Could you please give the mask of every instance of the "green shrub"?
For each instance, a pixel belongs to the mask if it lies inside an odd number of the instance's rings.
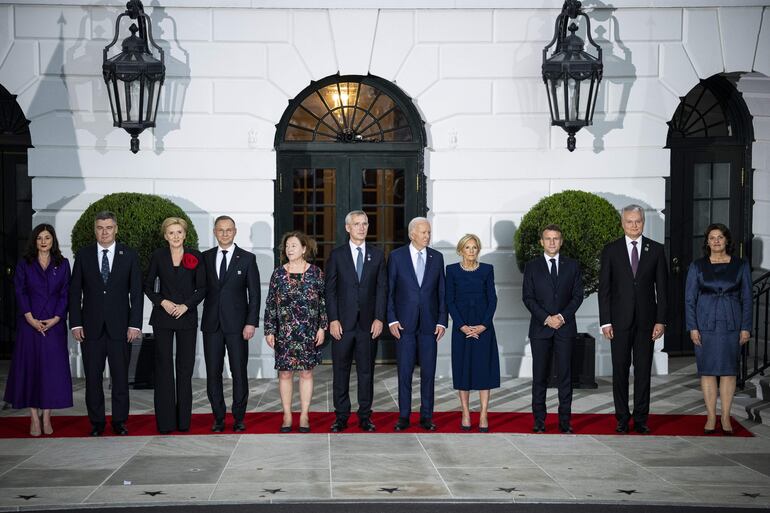
[[[514,246],[518,265],[522,273],[526,262],[543,254],[543,249],[539,243],[542,228],[549,224],[556,224],[561,227],[564,240],[561,253],[578,261],[582,270],[586,297],[597,291],[599,273],[600,255],[603,247],[609,242],[623,235],[619,213],[608,201],[594,194],[575,190],[568,190],[544,198],[537,203],[523,218],[514,236]]]
[[[150,257],[153,251],[168,244],[160,231],[163,220],[169,217],[179,217],[186,220],[188,224],[185,245],[197,249],[198,245],[198,236],[192,221],[182,209],[171,201],[156,195],[137,193],[115,193],[106,196],[91,204],[83,213],[73,228],[71,236],[73,253],[86,246],[95,242],[94,227],[94,217],[100,211],[110,211],[116,214],[118,226],[117,240],[138,251],[143,272],[148,269]]]

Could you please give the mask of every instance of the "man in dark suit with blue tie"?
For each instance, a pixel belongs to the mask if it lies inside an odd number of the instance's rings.
[[[396,352],[398,372],[398,388],[399,418],[395,426],[395,431],[403,431],[410,426],[412,377],[416,362],[419,358],[421,387],[420,426],[427,431],[434,431],[436,427],[432,420],[434,401],[434,384],[438,342],[444,335],[448,319],[445,297],[445,277],[443,257],[441,253],[429,247],[432,226],[425,217],[416,217],[409,222],[408,230],[411,243],[396,249],[390,255],[388,263],[388,293],[387,314],[390,332],[396,339]]]
[[[129,390],[128,385],[129,343],[141,337],[143,302],[141,270],[137,253],[123,244],[116,242],[118,227],[115,213],[103,211],[96,214],[94,223],[96,243],[80,249],[75,256],[69,292],[69,318],[73,337],[80,343],[86,381],[86,403],[89,419],[92,425],[91,436],[101,436],[105,426],[105,410],[103,384],[105,361],[109,362],[111,385],[112,429],[115,434],[128,435],[126,424],[129,412]]]
[[[258,321],[261,292],[259,274],[254,254],[238,247],[234,242],[237,231],[234,220],[228,216],[220,216],[215,220],[214,233],[218,245],[204,252],[207,281],[201,325],[207,376],[207,393],[214,417],[212,432],[223,432],[226,409],[222,377],[226,350],[232,377],[233,395],[232,412],[234,420],[233,429],[236,433],[245,431],[244,419],[248,398],[248,341],[254,336]]]
[[[385,260],[383,251],[364,242],[368,232],[368,216],[361,209],[348,213],[345,219],[345,226],[350,241],[331,252],[325,268],[325,294],[330,333],[332,337],[333,397],[336,419],[329,429],[333,432],[340,432],[346,429],[351,407],[349,392],[349,384],[352,361],[355,356],[357,377],[358,419],[360,429],[370,432],[377,430],[370,418],[372,410],[374,361],[377,350],[377,340],[382,331],[386,313],[387,283]]]
[[[522,296],[525,305],[531,314],[529,333],[533,362],[532,407],[534,419],[533,432],[538,433],[545,432],[546,405],[545,400],[553,353],[557,367],[559,407],[559,428],[562,433],[573,433],[571,425],[572,382],[571,369],[572,352],[577,332],[575,314],[582,302],[584,290],[581,273],[578,262],[559,253],[563,242],[561,228],[551,223],[542,230],[540,242],[545,253],[527,263],[524,270]]]

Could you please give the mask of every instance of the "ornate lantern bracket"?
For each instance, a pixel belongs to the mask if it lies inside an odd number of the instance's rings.
[[[116,21],[114,39],[103,49],[103,74],[109,96],[114,126],[125,129],[131,136],[131,151],[136,154],[139,150],[138,135],[146,129],[154,127],[159,103],[160,91],[165,78],[165,63],[163,50],[152,38],[150,19],[144,11],[141,0],[129,0],[126,5],[126,11],[120,14]],[[122,51],[109,59],[108,52],[118,41],[121,19],[126,16],[135,21],[129,28],[131,35],[122,41]],[[160,60],[156,59],[151,52],[151,45],[159,52]]]
[[[602,49],[591,37],[590,20],[583,10],[581,2],[576,0],[565,0],[561,12],[556,20],[553,38],[543,50],[542,76],[547,90],[552,126],[561,126],[568,134],[568,151],[574,151],[576,140],[575,135],[581,128],[592,124],[599,84],[603,75]],[[596,57],[584,51],[585,43],[576,33],[579,27],[573,20],[584,19],[586,24],[586,37],[596,51]],[[553,53],[548,58],[547,51],[554,46]]]

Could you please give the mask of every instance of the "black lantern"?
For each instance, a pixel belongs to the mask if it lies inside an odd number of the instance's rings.
[[[138,135],[146,128],[154,127],[157,113],[160,92],[165,76],[164,52],[155,42],[152,37],[149,17],[145,14],[141,0],[130,0],[126,5],[126,11],[117,17],[114,40],[103,49],[103,73],[109,95],[114,126],[124,128],[131,136],[131,151],[135,153],[139,152],[139,142]],[[108,50],[117,43],[121,19],[125,16],[137,21],[129,27],[131,35],[122,41],[122,52],[108,59]],[[156,59],[150,51],[150,44],[160,52],[160,60]]]
[[[602,49],[591,37],[590,21],[587,15],[583,12],[581,2],[574,0],[565,0],[562,10],[556,20],[554,37],[543,50],[542,74],[547,90],[552,125],[560,126],[569,134],[567,146],[569,151],[574,151],[576,142],[575,135],[582,127],[591,125],[599,86],[603,74]],[[597,51],[596,57],[584,51],[584,41],[574,33],[579,29],[577,25],[568,21],[582,16],[586,22],[586,35],[589,42]],[[547,57],[547,52],[555,44],[552,56]]]

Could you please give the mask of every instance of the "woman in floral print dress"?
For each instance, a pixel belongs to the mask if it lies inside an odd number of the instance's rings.
[[[305,258],[315,256],[316,242],[300,231],[293,231],[284,235],[280,246],[283,265],[276,268],[271,276],[264,318],[264,330],[267,343],[275,352],[275,367],[279,372],[279,389],[283,411],[283,420],[280,432],[290,432],[292,428],[292,416],[291,409],[293,390],[293,376],[295,371],[299,371],[299,389],[301,409],[299,423],[299,432],[310,432],[308,416],[313,389],[313,368],[321,362],[321,347],[328,326],[324,298],[324,273],[316,266],[307,262]]]

